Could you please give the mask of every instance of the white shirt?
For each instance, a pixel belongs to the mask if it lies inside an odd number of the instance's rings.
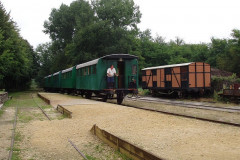
[[[115,73],[116,75],[116,71],[115,68],[111,69],[112,68],[108,68],[107,73],[108,78],[109,77],[113,77],[114,75]]]

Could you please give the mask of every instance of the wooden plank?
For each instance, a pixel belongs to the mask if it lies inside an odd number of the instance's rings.
[[[60,105],[57,106],[57,111],[58,111],[64,115],[65,115],[69,118],[72,118],[72,112],[71,112],[62,106]]]
[[[110,133],[106,131],[99,128],[98,126],[94,125],[90,131],[100,139],[104,142],[108,144],[110,146],[116,149],[130,158],[134,159],[135,160],[162,160],[162,158],[160,158],[155,155],[140,148]]]
[[[39,93],[37,94],[38,96],[39,97],[43,100],[48,104],[50,105],[50,100],[44,97],[40,94]]]

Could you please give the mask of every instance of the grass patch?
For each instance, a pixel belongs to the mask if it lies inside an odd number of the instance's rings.
[[[14,140],[20,142],[23,140],[24,136],[22,135],[21,134],[18,130],[16,133],[15,131],[15,135]]]
[[[62,115],[60,116],[56,119],[61,120],[62,120],[68,117],[66,115]]]
[[[23,92],[15,92],[9,93],[9,96],[12,96],[12,99],[9,100],[4,103],[4,106],[9,107],[17,107],[15,106],[22,107],[37,107],[36,103],[40,105],[40,106],[44,106],[46,108],[50,108],[51,106],[46,105],[46,103],[44,101],[37,97],[34,97],[34,101],[32,98],[32,94],[35,94],[35,92],[25,91]]]
[[[139,95],[144,96],[151,94],[149,93],[151,92],[147,89],[138,88],[138,91]]]
[[[104,147],[103,149],[104,144],[98,144],[97,146],[96,144],[95,150],[100,153],[102,153],[104,149]]]
[[[120,153],[122,152],[116,151],[114,152],[117,157],[114,158],[120,157],[124,160],[132,160],[132,159],[128,157],[124,154]]]
[[[22,112],[17,116],[19,117],[19,121],[23,123],[27,123],[31,121],[32,119],[33,121],[33,117],[29,115],[24,112]]]
[[[44,105],[40,107],[43,109],[48,109],[53,107],[50,105]]]
[[[86,158],[89,160],[96,160],[98,159],[94,157],[89,155],[86,155]]]
[[[12,160],[22,160],[20,157],[20,155],[21,149],[14,147],[13,149]]]
[[[4,112],[3,108],[1,108],[0,111],[0,118]]]

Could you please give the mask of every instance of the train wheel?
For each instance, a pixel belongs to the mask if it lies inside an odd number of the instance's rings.
[[[123,93],[121,92],[119,93],[117,93],[117,104],[122,104],[124,97]]]
[[[91,92],[87,92],[85,96],[87,99],[91,99],[92,95],[92,93]]]
[[[104,95],[106,96],[103,96],[102,101],[105,102],[107,101],[108,97],[108,95]]]

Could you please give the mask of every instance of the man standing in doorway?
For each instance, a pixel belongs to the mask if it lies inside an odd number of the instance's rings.
[[[118,76],[116,73],[116,71],[113,65],[112,64],[110,68],[108,68],[107,73],[107,78],[108,88],[114,88],[114,75],[117,76]]]

